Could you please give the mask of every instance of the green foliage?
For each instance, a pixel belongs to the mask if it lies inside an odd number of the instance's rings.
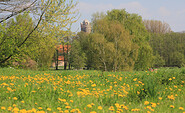
[[[86,58],[85,54],[82,50],[80,44],[77,40],[74,40],[71,47],[70,56],[70,63],[72,66],[73,67],[76,69],[80,69],[86,66],[85,65]]]
[[[171,33],[169,34],[152,34],[151,41],[150,39],[150,44],[154,52],[154,54],[160,58],[161,56],[165,62],[164,66],[172,67],[176,66],[179,67],[183,67],[185,63],[185,52],[184,54],[185,46],[185,34],[177,33]],[[160,63],[162,62],[156,62],[153,64],[158,65],[162,64]]]
[[[0,53],[1,59],[2,60],[7,57],[13,54],[13,55],[10,60],[3,65],[8,65],[12,66],[16,68],[32,69],[36,69],[41,67],[48,68],[51,64],[52,59],[53,55],[55,41],[51,37],[44,35],[36,30],[24,44],[20,49],[19,47],[20,45],[27,35],[33,28],[33,24],[32,19],[27,12],[22,15],[18,15],[15,20],[13,19],[7,22],[6,27],[6,31],[1,39],[1,44],[0,49],[2,52]]]

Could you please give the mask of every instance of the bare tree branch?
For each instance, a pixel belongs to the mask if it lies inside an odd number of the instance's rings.
[[[44,14],[48,8],[51,2],[49,3],[48,4],[43,11],[40,16],[39,21],[38,21],[36,26],[34,28],[27,36],[24,40],[19,46],[18,44],[18,48],[20,48],[28,39],[31,35],[38,27],[42,19]],[[16,50],[18,49],[15,49],[13,53],[14,54],[9,55],[8,57],[1,61],[0,60],[0,64],[4,63],[14,55]],[[36,1],[37,0],[35,0],[35,1]],[[49,2],[49,1],[48,0],[48,2]]]
[[[23,6],[21,7],[20,5],[18,6],[13,8],[13,9],[7,9],[7,8],[4,8],[4,11],[9,11],[9,12],[12,11],[12,13],[9,15],[1,20],[0,21],[1,24],[4,21],[7,20],[12,17],[20,13],[21,13],[32,7],[37,2],[37,0],[35,0],[29,5],[28,6],[24,7]],[[1,4],[9,5],[5,3],[1,3]],[[0,11],[3,11],[3,9],[0,9]],[[22,8],[21,10],[20,8]],[[23,7],[23,8],[22,8]],[[20,10],[19,9],[20,9]]]

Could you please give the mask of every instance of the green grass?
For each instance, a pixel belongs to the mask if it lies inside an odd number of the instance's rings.
[[[98,113],[125,112],[133,112],[134,110],[137,112],[146,113],[147,111],[161,113],[181,113],[185,112],[185,91],[184,83],[185,81],[185,68],[163,68],[153,72],[146,71],[126,72],[103,72],[94,70],[92,71],[82,70],[84,71],[71,71],[73,70],[66,71],[62,70],[54,71],[51,70],[47,71],[39,71],[21,70],[9,68],[0,68],[0,112],[17,112],[15,111],[24,112],[33,112],[37,111],[50,113],[57,112],[70,112],[79,113],[77,112],[88,113],[94,111]],[[173,104],[174,108],[169,107]],[[150,104],[145,105],[148,101]],[[98,109],[101,105],[102,109]],[[41,107],[42,109],[38,108]]]

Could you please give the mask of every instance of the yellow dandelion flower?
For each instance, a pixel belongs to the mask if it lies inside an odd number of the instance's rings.
[[[151,103],[152,105],[152,107],[156,107],[158,105],[155,103]]]
[[[36,111],[35,107],[34,109],[33,107],[31,111],[35,113]]]
[[[76,111],[76,109],[72,109],[70,112],[72,113]]]
[[[157,98],[160,100],[162,100],[162,97]]]
[[[16,107],[16,104],[13,104],[13,107]]]
[[[169,78],[170,82],[172,79],[173,78]]]
[[[21,103],[26,103],[23,101],[21,101]]]
[[[114,111],[114,107],[112,106],[110,106],[109,109],[110,111]]]
[[[97,109],[102,110],[102,107],[100,106],[97,107],[99,108]]]
[[[146,101],[145,100],[144,105],[148,105],[149,103],[150,102]]]
[[[184,110],[184,108],[183,107],[179,107],[180,110]]]
[[[62,109],[59,107],[57,107],[57,110],[61,111]]]
[[[170,105],[170,108],[176,108],[172,105]]]
[[[3,105],[1,108],[2,110],[6,110],[6,109]]]
[[[92,105],[90,104],[87,105],[88,108],[92,108]]]
[[[72,103],[75,101],[71,100],[69,101]]]
[[[70,109],[72,107],[68,106],[65,106],[66,109]]]
[[[20,111],[18,110],[20,109],[16,107],[11,111],[16,112]]]
[[[17,100],[17,97],[13,97],[13,100]]]
[[[97,85],[95,84],[90,85],[93,87],[94,87]]]
[[[69,110],[65,110],[64,113],[69,113]]]
[[[43,107],[38,107],[39,110],[43,109],[41,108]]]
[[[97,113],[95,111],[91,111],[90,113]]]
[[[12,107],[8,107],[8,111],[11,111],[12,109]]]
[[[48,111],[51,111],[51,108],[47,108]]]
[[[134,79],[133,80],[133,81],[137,81],[137,78],[136,78]]]
[[[22,109],[21,111],[20,109],[20,113],[27,113],[26,109]]]

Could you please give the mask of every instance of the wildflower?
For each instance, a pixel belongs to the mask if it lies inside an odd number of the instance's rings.
[[[149,103],[150,102],[146,101],[145,100],[144,105],[148,105]]]
[[[23,101],[21,101],[21,103],[26,103]]]
[[[97,107],[99,108],[97,109],[102,110],[102,107],[100,106]]]
[[[19,110],[19,108],[15,107],[13,110],[13,112],[18,112]]]
[[[173,78],[169,78],[170,82],[172,79]]]
[[[160,100],[162,100],[162,97],[157,98]]]
[[[38,107],[39,110],[43,109],[41,108],[43,107]]]
[[[61,111],[62,109],[59,107],[57,107],[57,110]]]
[[[90,113],[97,113],[95,111],[91,111]]]
[[[12,107],[8,107],[8,111],[11,111],[12,109]]]
[[[138,90],[137,92],[138,96],[140,93]]]
[[[175,77],[172,78],[175,79]]]
[[[156,103],[151,103],[152,105],[152,107],[156,107]]]
[[[0,108],[3,110],[7,109],[3,106]]]
[[[88,104],[87,107],[92,108],[92,105],[90,104]]]
[[[70,109],[71,107],[70,106],[66,106],[65,108]]]
[[[65,110],[64,113],[69,113],[69,110]]]
[[[168,98],[172,100],[175,100],[175,98],[172,94],[171,96],[169,95],[168,95]]]
[[[137,81],[137,78],[136,78],[134,79],[133,80],[133,81]]]
[[[180,110],[184,110],[184,108],[183,107],[179,107]]]
[[[117,102],[115,105],[118,109],[120,106]]]
[[[32,91],[34,93],[37,91]]]
[[[36,111],[35,107],[34,109],[33,107],[31,111],[35,113]]]
[[[170,105],[170,108],[176,108],[172,105]]]
[[[94,87],[97,85],[95,84],[90,85],[93,87]]]
[[[131,111],[140,111],[140,109],[134,108],[136,109],[132,109]]]
[[[13,104],[13,107],[16,107],[16,104]]]
[[[20,109],[20,113],[27,113],[26,109],[22,109],[21,111]]]
[[[70,100],[71,103],[73,103],[73,100]]]
[[[152,109],[151,106],[147,106],[148,109]]]
[[[114,107],[112,106],[110,106],[109,109],[110,111],[114,111]]]
[[[51,108],[47,108],[48,111],[51,111]]]
[[[66,99],[62,99],[58,98],[60,101],[65,102],[66,102]]]
[[[17,100],[17,97],[13,97],[13,100]]]

